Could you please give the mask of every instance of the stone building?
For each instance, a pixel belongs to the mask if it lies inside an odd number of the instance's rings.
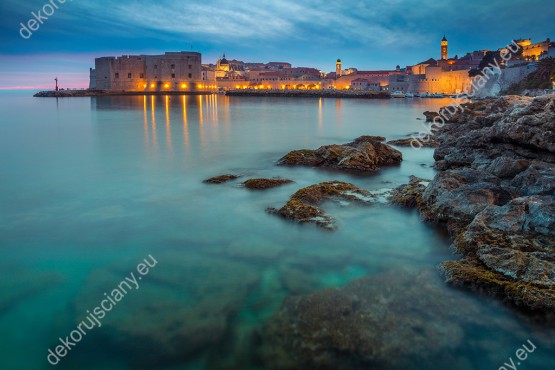
[[[530,39],[520,39],[515,41],[522,49],[522,57],[526,60],[535,61],[545,56],[551,52],[549,51],[555,48],[555,43],[552,43],[548,37],[545,41],[536,43],[532,43]],[[550,53],[553,54],[553,51]]]
[[[201,69],[201,54],[196,52],[167,52],[163,55],[139,55],[135,56],[125,55],[118,57],[103,57],[95,59],[95,68],[90,70],[90,88],[100,90],[147,91],[175,91],[195,89],[196,83],[202,80]]]

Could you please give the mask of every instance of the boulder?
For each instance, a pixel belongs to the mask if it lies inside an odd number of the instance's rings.
[[[288,179],[278,179],[272,178],[274,179],[262,178],[252,179],[247,180],[242,184],[247,188],[253,190],[263,190],[280,186],[288,184],[293,183],[293,181]]]
[[[210,178],[203,181],[204,183],[213,184],[220,184],[234,180],[241,177],[242,176],[231,174],[225,174],[223,175],[222,175]]]
[[[278,161],[278,165],[323,167],[343,170],[363,172],[375,172],[380,166],[391,165],[398,165],[402,160],[402,154],[397,150],[381,142],[385,140],[385,137],[369,136],[362,136],[349,143],[341,145],[331,145],[323,146],[316,150],[304,149],[290,152]]]
[[[422,195],[424,191],[429,184],[430,180],[425,180],[414,176],[410,176],[410,182],[395,189],[391,193],[388,198],[389,202],[393,204],[399,205],[405,207],[412,208],[416,207],[420,208],[422,204]]]
[[[269,319],[260,333],[260,345],[259,354],[265,369],[276,370],[312,369],[329,370],[373,369],[389,370],[418,368],[425,369],[469,369],[468,365],[455,356],[461,346],[477,346],[476,351],[486,351],[487,343],[468,344],[466,335],[468,330],[494,330],[508,335],[513,328],[500,327],[483,312],[483,308],[471,298],[444,287],[434,271],[407,272],[400,270],[356,280],[345,287],[324,289],[308,295],[287,298],[279,312]]]
[[[267,211],[283,218],[301,223],[314,223],[319,226],[329,230],[335,230],[336,227],[334,218],[326,214],[319,206],[325,201],[331,200],[333,201],[342,200],[351,201],[359,203],[369,203],[375,198],[372,194],[349,183],[338,181],[331,181],[309,186],[299,190],[291,196],[290,200],[280,209],[268,208]]]

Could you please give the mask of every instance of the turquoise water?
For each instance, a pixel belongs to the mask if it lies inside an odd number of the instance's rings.
[[[275,167],[275,161],[290,150],[346,142],[362,135],[381,135],[393,140],[421,130],[421,113],[447,104],[447,100],[394,99],[390,101],[315,99],[245,98],[220,96],[116,97],[63,99],[31,98],[29,93],[1,93],[0,154],[0,238],[2,278],[0,284],[0,369],[48,369],[47,350],[59,344],[58,338],[67,336],[104,298],[103,293],[111,291],[150,254],[159,262],[140,282],[140,289],[130,292],[106,316],[102,327],[91,330],[55,367],[69,369],[260,369],[264,366],[257,358],[258,344],[251,339],[289,296],[307,294],[326,287],[343,286],[355,279],[400,270],[434,269],[440,262],[451,259],[448,239],[438,230],[421,222],[416,212],[395,208],[379,202],[368,207],[330,204],[324,208],[339,221],[335,234],[311,226],[291,224],[266,213],[264,208],[281,206],[296,189],[323,181],[342,180],[370,190],[384,190],[407,182],[409,174],[432,179],[433,150],[402,148],[404,163],[367,177],[305,168]],[[445,349],[458,366],[437,360],[436,368],[499,369],[522,343],[530,339],[539,347],[518,369],[549,369],[555,361],[554,332],[519,315],[498,302],[444,287],[461,298],[461,313],[467,304],[480,311],[483,321],[470,325],[461,317],[462,336],[457,345]],[[296,183],[262,192],[251,192],[232,183],[206,186],[201,180],[225,173],[237,173],[247,177],[286,177]]]

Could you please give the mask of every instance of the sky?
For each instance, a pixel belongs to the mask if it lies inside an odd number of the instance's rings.
[[[334,71],[336,58],[342,58],[344,68],[354,67],[360,70],[391,69],[415,64],[431,57],[439,58],[439,42],[445,34],[449,42],[449,54],[462,56],[468,51],[500,48],[519,38],[530,38],[534,41],[555,40],[555,3],[551,0],[335,0],[76,0],[0,0],[0,89],[37,89],[52,88],[54,76],[59,78],[61,87],[78,88],[88,87],[89,68],[94,67],[94,57],[134,54],[158,54],[168,51],[196,51],[202,53],[203,63],[214,63],[224,52],[227,58],[253,62],[285,61],[297,66],[314,67],[326,72]],[[34,18],[32,11],[41,19],[29,30],[29,21]],[[22,30],[21,23],[27,26],[28,31]]]

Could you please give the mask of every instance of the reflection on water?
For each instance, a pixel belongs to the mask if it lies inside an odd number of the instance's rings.
[[[105,97],[61,100],[58,111],[54,100],[6,96],[0,103],[10,119],[0,124],[0,184],[0,232],[3,257],[0,265],[6,276],[0,285],[0,352],[2,368],[47,369],[46,352],[61,334],[67,333],[114,283],[120,281],[140,259],[151,253],[159,262],[156,270],[106,318],[105,325],[89,336],[57,366],[66,369],[261,369],[260,360],[278,366],[271,327],[286,338],[292,334],[275,315],[287,297],[304,296],[328,287],[342,287],[361,277],[376,283],[363,299],[384,332],[377,344],[403,348],[387,366],[414,358],[413,343],[425,355],[427,342],[440,347],[442,356],[423,359],[429,368],[444,368],[447,362],[457,369],[498,369],[521,343],[531,338],[538,348],[526,362],[526,369],[537,370],[554,361],[553,330],[532,324],[494,300],[482,299],[437,283],[436,265],[451,257],[448,238],[421,221],[416,213],[381,204],[363,207],[330,204],[323,207],[337,218],[339,230],[332,234],[313,227],[292,224],[267,214],[264,209],[282,205],[296,189],[323,181],[342,180],[370,190],[388,189],[407,182],[409,174],[429,179],[434,176],[432,150],[402,149],[404,160],[400,166],[388,168],[368,177],[312,169],[275,166],[275,161],[290,150],[346,142],[362,135],[386,136],[390,141],[420,130],[422,111],[438,109],[446,100],[399,99],[388,101],[317,99],[245,98],[218,96],[170,96]],[[263,192],[251,192],[233,183],[209,186],[201,180],[224,173],[237,173],[249,177],[283,177],[296,181],[292,184]],[[397,272],[407,270],[421,277],[413,287],[406,282],[415,280]],[[349,368],[349,356],[333,356],[333,360]],[[394,292],[395,307],[386,309],[388,292]],[[416,361],[403,368],[421,369]],[[403,326],[408,322],[419,325],[409,329]],[[313,334],[313,326],[303,334]]]

